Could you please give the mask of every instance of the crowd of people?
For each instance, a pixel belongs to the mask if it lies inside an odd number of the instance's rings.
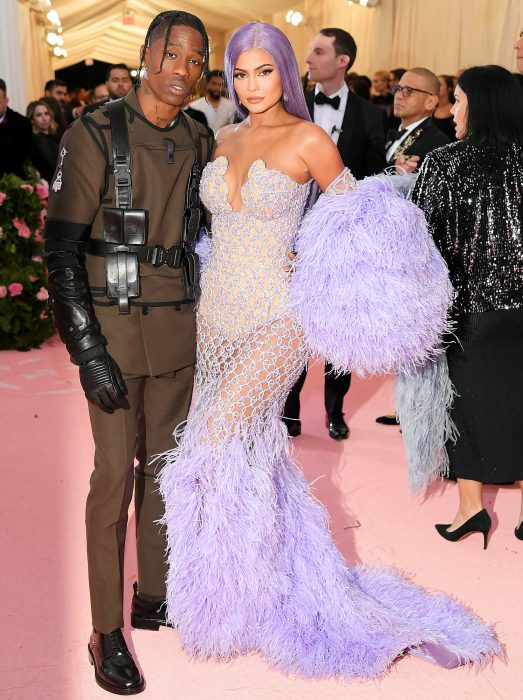
[[[238,653],[261,651],[274,666],[309,677],[378,677],[404,651],[449,668],[503,655],[492,629],[446,595],[433,596],[390,571],[348,567],[331,541],[323,512],[290,459],[288,437],[301,434],[300,393],[311,353],[324,358],[326,427],[331,438],[342,441],[351,435],[342,410],[354,370],[364,372],[369,365],[399,372],[415,364],[431,365],[438,351],[457,394],[449,413],[457,432],[445,445],[450,477],[457,480],[460,502],[453,522],[435,527],[450,542],[479,531],[487,542],[491,519],[482,502],[482,484],[515,481],[523,488],[521,420],[523,329],[523,94],[519,79],[500,66],[473,67],[453,78],[420,66],[376,72],[371,79],[351,73],[358,52],[354,38],[342,28],[323,28],[312,41],[307,57],[306,90],[289,41],[278,28],[257,21],[235,31],[225,51],[225,71],[206,71],[210,46],[202,21],[183,11],[158,14],[144,38],[137,86],[123,63],[109,67],[106,83],[68,99],[65,83],[51,80],[24,117],[9,109],[5,81],[0,81],[0,171],[21,174],[28,159],[51,182],[45,248],[51,309],[87,398],[96,451],[86,515],[89,574],[93,627],[88,649],[98,685],[111,693],[139,694],[146,685],[123,636],[123,566],[127,513],[134,487],[137,529],[138,575],[130,612],[133,626],[148,629],[175,625],[186,650],[196,657],[227,659]],[[358,284],[366,309],[344,307],[343,297]],[[212,238],[195,244],[206,214],[212,214]],[[392,172],[409,178],[408,195],[397,193]],[[319,309],[309,308],[319,285],[328,290]],[[523,76],[523,31],[515,45],[519,71]],[[332,317],[337,332],[326,334],[320,320]],[[523,500],[515,536],[523,540]],[[195,359],[197,394],[191,402]],[[433,385],[434,404],[443,401]]]
[[[66,82],[58,78],[50,80],[45,84],[42,97],[28,104],[25,116],[31,126],[31,131],[21,115],[10,110],[12,117],[4,122],[11,127],[0,132],[4,146],[0,152],[0,175],[10,172],[23,176],[25,163],[30,162],[46,181],[50,181],[55,170],[58,154],[58,145],[65,131],[74,120],[108,102],[125,96],[135,82],[127,65],[120,63],[108,66],[105,82],[89,88],[80,86],[70,90]],[[407,128],[412,122],[409,115],[402,112],[401,98],[395,101],[398,86],[407,69],[397,68],[390,70],[377,70],[371,78],[348,69],[342,78],[352,93],[377,106],[382,112],[382,128],[388,147],[386,151],[388,156],[395,155],[390,149],[392,135],[400,128]],[[239,122],[241,118],[229,97],[223,70],[216,69],[207,72],[204,79],[199,82],[193,95],[187,99],[184,110],[193,118],[216,132],[225,125]],[[437,128],[435,143],[429,136],[432,147],[457,140],[451,110],[454,99],[454,92],[459,75],[464,71],[460,70],[454,75],[438,75],[439,88],[432,79],[431,96],[438,96],[434,107],[434,99],[425,107],[423,117],[431,117],[429,126]],[[1,80],[0,123],[4,123],[3,117],[9,101],[5,81]],[[302,79],[305,94],[314,89],[317,81],[308,69]],[[422,145],[426,137],[415,147],[419,167],[427,150]],[[395,415],[384,418],[385,423],[396,424]],[[523,75],[517,72],[516,76],[523,90]],[[440,132],[446,135],[447,141],[438,142]],[[354,44],[351,66],[354,64],[356,48]],[[364,118],[369,121],[371,113],[367,110]],[[416,116],[423,114],[418,108]],[[386,163],[393,164],[389,156]],[[310,69],[309,56],[306,62]]]

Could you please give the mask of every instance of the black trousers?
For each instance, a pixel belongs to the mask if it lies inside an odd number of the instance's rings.
[[[326,414],[338,417],[342,415],[343,409],[343,399],[349,389],[351,381],[351,373],[343,374],[338,376],[332,372],[332,365],[326,362],[325,367],[324,399]],[[284,410],[284,417],[292,419],[299,419],[300,415],[300,393],[303,387],[307,374],[307,368],[305,368],[287,398]]]

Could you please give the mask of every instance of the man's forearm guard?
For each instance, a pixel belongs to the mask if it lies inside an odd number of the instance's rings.
[[[105,353],[106,340],[102,333],[93,308],[84,256],[81,249],[83,243],[76,241],[54,239],[46,240],[44,253],[49,275],[49,301],[54,317],[55,324],[60,336],[71,356],[71,361],[78,365]]]

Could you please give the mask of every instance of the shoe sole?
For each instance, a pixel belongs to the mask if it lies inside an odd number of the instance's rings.
[[[145,680],[142,676],[142,682],[137,686],[127,689],[119,689],[106,683],[104,680],[99,677],[91,648],[88,643],[88,656],[90,664],[94,667],[96,683],[103,689],[114,694],[123,695],[133,695],[141,693],[145,688]]]
[[[131,625],[136,629],[142,629],[152,631],[158,631],[160,627],[167,627],[172,628],[174,627],[166,622],[160,621],[156,619],[146,618],[137,616],[131,613]]]

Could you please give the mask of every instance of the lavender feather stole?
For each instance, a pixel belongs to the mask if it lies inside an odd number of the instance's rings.
[[[394,660],[406,650],[422,655],[424,642],[444,647],[454,659],[482,664],[502,651],[491,629],[465,608],[443,594],[431,595],[406,580],[393,570],[381,568],[348,567],[333,543],[327,526],[325,510],[313,497],[306,482],[290,458],[290,444],[276,410],[265,415],[264,426],[238,425],[219,440],[208,440],[208,398],[205,384],[191,409],[188,422],[178,447],[164,456],[165,463],[160,477],[161,491],[167,508],[164,520],[168,536],[167,613],[188,653],[198,658],[228,659],[242,653],[258,652],[279,669],[309,677],[373,678],[382,675]]]
[[[445,446],[448,439],[457,439],[457,430],[450,416],[450,412],[455,392],[449,377],[446,355],[442,353],[435,361],[430,360],[410,373],[399,373],[397,378],[396,395],[397,412],[402,428],[403,437],[407,458],[409,483],[413,493],[423,490],[438,478],[448,475],[448,456]]]
[[[298,254],[290,286],[292,303],[302,326],[312,354],[328,359],[338,371],[353,371],[361,375],[406,370],[436,355],[447,326],[447,311],[453,298],[447,268],[428,231],[424,216],[420,209],[397,193],[393,185],[381,177],[370,177],[359,183],[355,190],[333,195],[322,195],[303,220],[298,233],[296,245]]]

